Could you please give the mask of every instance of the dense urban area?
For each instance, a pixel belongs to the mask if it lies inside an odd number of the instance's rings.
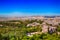
[[[14,18],[15,17],[11,18],[6,18],[4,19],[5,18],[0,18],[0,40],[60,40],[60,17],[49,17],[45,16],[47,17],[41,16],[33,16],[29,17],[26,17]]]

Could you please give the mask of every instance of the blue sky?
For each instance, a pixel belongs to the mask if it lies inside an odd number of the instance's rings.
[[[47,16],[50,15],[48,16],[53,15],[60,15],[60,0],[0,0],[0,15],[3,16],[27,16],[38,15],[42,15]]]

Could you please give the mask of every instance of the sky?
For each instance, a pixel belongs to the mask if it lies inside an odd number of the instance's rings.
[[[60,0],[0,0],[0,16],[34,16],[38,15],[43,16],[49,16],[56,15],[60,15]]]

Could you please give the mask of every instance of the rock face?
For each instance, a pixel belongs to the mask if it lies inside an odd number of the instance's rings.
[[[46,32],[52,33],[56,32],[57,27],[52,26],[48,26],[45,22],[42,24],[42,32],[44,33],[48,33]]]
[[[55,32],[56,32],[56,27],[54,27],[50,26],[49,29],[49,33],[51,34]]]
[[[34,22],[29,24],[28,23],[27,27],[32,26],[39,26],[40,24],[41,23]]]
[[[43,33],[47,33],[48,31],[48,27],[45,22],[44,24],[43,22],[42,27],[42,31]]]
[[[35,34],[41,34],[41,32],[30,32],[32,33],[27,33],[27,36],[33,36]]]

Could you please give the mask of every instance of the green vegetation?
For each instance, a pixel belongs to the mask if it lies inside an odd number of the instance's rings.
[[[33,26],[29,27],[26,27],[27,24],[35,22],[35,21],[41,24],[43,21],[39,20],[40,21],[34,20],[30,20],[32,21],[26,20],[27,21],[22,21],[16,20],[18,21],[11,20],[13,21],[4,21],[2,22],[1,20],[0,25],[3,25],[1,26],[0,27],[0,40],[60,40],[60,35],[55,34],[57,33],[50,34],[46,33],[47,34],[42,33],[41,35],[41,33],[37,34],[33,34],[33,36],[28,36],[27,33],[37,32],[41,32],[42,30],[41,26],[37,26],[31,27]],[[60,32],[60,29],[58,29],[59,30]],[[17,23],[16,24],[16,22],[17,22]]]

